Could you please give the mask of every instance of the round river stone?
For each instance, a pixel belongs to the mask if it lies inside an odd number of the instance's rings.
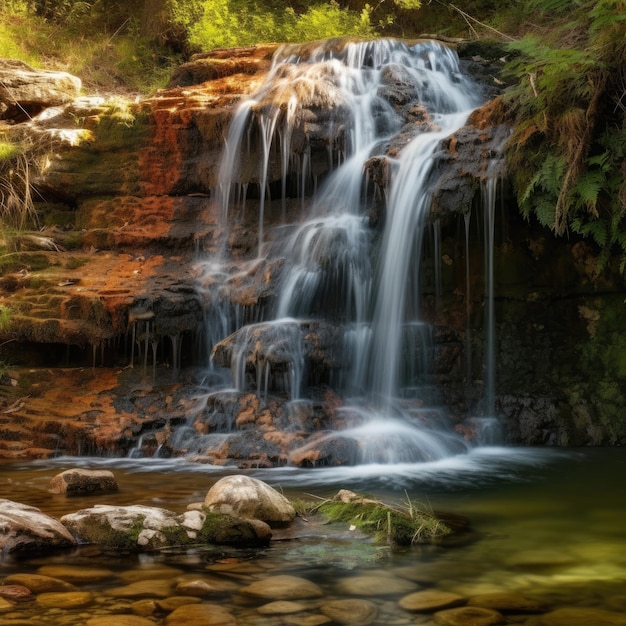
[[[61,579],[43,575],[24,573],[16,573],[8,576],[2,581],[6,584],[12,584],[21,585],[28,588],[34,594],[57,591],[69,591],[77,589],[73,585]]]
[[[417,612],[432,612],[463,604],[466,600],[461,596],[455,593],[433,590],[426,590],[412,593],[402,598],[399,602],[399,606],[405,610]]]
[[[300,603],[289,601],[275,601],[262,606],[257,609],[260,614],[267,615],[283,615],[301,612],[307,610],[306,606]]]
[[[182,606],[174,610],[171,614],[166,617],[165,622],[165,626],[236,626],[236,619],[222,606],[215,604],[204,604],[194,604]]]
[[[374,622],[378,613],[377,605],[367,600],[359,599],[344,599],[330,602],[324,604],[320,607],[320,611],[325,615],[331,618],[333,621],[343,625],[356,626],[366,626]]]
[[[461,607],[438,612],[434,616],[434,623],[439,626],[493,626],[506,623],[503,615],[494,610],[477,607]]]
[[[60,579],[67,582],[78,583],[92,583],[102,581],[114,577],[114,573],[110,570],[101,568],[93,568],[77,566],[61,565],[47,565],[39,568],[37,573],[41,575]]]
[[[85,626],[155,626],[154,622],[143,617],[132,615],[116,615],[93,617],[86,622]]]
[[[367,575],[345,578],[339,581],[338,586],[339,592],[346,595],[369,596],[379,596],[401,594],[405,594],[420,588],[417,584],[405,579],[388,576]]]
[[[36,598],[37,603],[47,608],[52,608],[69,609],[89,606],[94,600],[94,595],[90,592],[71,591],[67,592],[50,592],[39,594]]]
[[[562,608],[543,615],[539,619],[539,625],[544,626],[626,626],[626,614],[590,608]]]
[[[491,609],[505,613],[539,613],[545,611],[545,605],[538,601],[526,597],[521,594],[510,592],[498,592],[496,593],[487,593],[473,596],[468,599],[467,606],[474,606]]]
[[[313,598],[323,596],[322,589],[314,583],[306,579],[289,575],[279,575],[256,581],[248,586],[241,589],[241,592],[247,595],[274,600],[283,600]]]

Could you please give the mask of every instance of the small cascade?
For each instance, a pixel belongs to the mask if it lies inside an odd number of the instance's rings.
[[[437,406],[437,394],[427,376],[433,349],[432,330],[421,318],[421,266],[424,232],[430,227],[434,236],[434,287],[437,304],[441,294],[441,223],[428,226],[434,165],[441,142],[464,125],[471,111],[481,103],[481,90],[461,71],[455,51],[435,41],[423,41],[411,46],[395,39],[366,42],[327,42],[317,47],[285,46],[276,52],[270,74],[256,94],[239,104],[228,132],[217,188],[224,242],[216,257],[198,262],[199,285],[206,302],[206,345],[223,367],[229,362],[234,393],[255,394],[264,407],[272,395],[285,397],[285,420],[297,421],[313,379],[333,384],[344,406],[333,413],[333,435],[357,441],[361,463],[422,462],[462,453],[470,446],[454,429],[450,419]],[[257,226],[253,258],[232,262],[228,247],[230,224],[245,213],[248,220],[254,210]],[[246,279],[263,276],[266,285],[274,259],[280,259],[280,288],[259,297]],[[495,364],[487,361],[486,403],[493,415],[495,400]],[[493,303],[488,310],[487,353],[494,354]],[[485,223],[493,247],[493,210]],[[493,276],[493,251],[486,261],[486,273]],[[315,374],[311,359],[323,365],[324,375]],[[487,203],[495,197],[495,187],[486,186]]]

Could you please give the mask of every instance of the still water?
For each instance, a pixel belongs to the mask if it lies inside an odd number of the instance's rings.
[[[395,551],[352,536],[348,528],[322,528],[291,541],[273,541],[269,548],[252,551],[217,549],[135,556],[105,553],[91,547],[33,559],[0,562],[1,577],[16,573],[41,572],[53,565],[104,569],[110,573],[102,580],[80,580],[74,584],[95,597],[88,607],[43,609],[35,601],[20,603],[0,616],[1,624],[85,624],[94,616],[119,615],[131,615],[152,598],[149,590],[131,598],[114,593],[130,580],[166,577],[172,584],[185,579],[220,580],[224,586],[218,599],[239,624],[299,624],[332,623],[316,612],[319,601],[290,617],[259,613],[263,601],[243,600],[237,589],[257,579],[284,574],[304,577],[320,585],[327,600],[363,595],[349,584],[366,575],[372,583],[365,593],[378,610],[377,624],[430,624],[433,616],[408,613],[397,604],[409,587],[388,590],[380,581],[403,581],[418,588],[458,593],[465,597],[494,592],[517,592],[542,602],[549,611],[572,606],[609,610],[626,616],[626,457],[621,449],[557,450],[486,448],[436,464],[372,466],[310,470],[277,469],[247,472],[283,491],[288,497],[331,496],[341,487],[376,496],[388,502],[414,502],[469,517],[473,532],[461,542],[444,547],[427,546]],[[214,482],[231,471],[172,459],[108,459],[62,458],[54,461],[0,465],[1,497],[36,506],[56,517],[96,504],[144,504],[183,512],[189,503],[200,501]],[[62,470],[77,466],[112,469],[121,488],[113,495],[72,498],[47,493],[48,481]],[[535,624],[536,617],[508,615],[506,623]],[[154,624],[170,624],[163,609],[148,616]],[[163,598],[160,581],[154,585],[156,597]]]

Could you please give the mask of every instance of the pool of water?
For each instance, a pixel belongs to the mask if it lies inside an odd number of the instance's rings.
[[[472,531],[463,541],[446,546],[421,546],[397,551],[351,535],[349,528],[318,531],[291,541],[275,541],[266,549],[251,551],[217,549],[137,555],[111,554],[89,547],[44,557],[0,562],[0,576],[48,571],[49,566],[102,568],[108,574],[101,579],[75,581],[76,587],[93,595],[88,605],[77,607],[43,607],[34,600],[19,603],[0,614],[1,624],[84,624],[95,616],[143,614],[155,624],[176,624],[165,604],[150,612],[145,606],[179,594],[176,585],[192,579],[219,580],[224,588],[214,597],[202,597],[200,603],[219,602],[236,624],[335,624],[319,612],[321,600],[308,600],[300,611],[288,616],[258,611],[267,601],[245,599],[240,590],[254,580],[285,574],[306,578],[322,588],[324,601],[357,597],[373,602],[378,614],[372,624],[431,624],[432,615],[407,612],[397,602],[412,588],[452,592],[467,597],[496,592],[521,593],[544,604],[546,611],[570,607],[606,610],[626,615],[626,456],[620,448],[573,450],[483,448],[463,456],[431,464],[366,466],[312,470],[283,469],[246,471],[284,492],[289,497],[330,496],[343,487],[396,503],[411,502],[469,517]],[[240,471],[190,463],[182,459],[107,459],[63,458],[50,461],[0,465],[1,497],[33,505],[56,517],[96,504],[145,504],[182,512],[192,502],[201,501],[212,484],[225,474]],[[55,474],[72,467],[109,468],[115,473],[121,490],[112,495],[75,498],[49,494],[46,485]],[[116,591],[143,577],[147,580],[167,579],[154,584],[154,598],[146,588],[128,596]],[[535,624],[536,616],[508,615],[505,623]],[[350,585],[364,576],[372,583],[365,593]],[[398,588],[388,588],[379,581],[398,581]],[[162,584],[170,584],[170,591],[162,592]]]

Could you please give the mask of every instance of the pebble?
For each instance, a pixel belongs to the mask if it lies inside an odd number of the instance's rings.
[[[541,616],[538,623],[542,626],[626,626],[626,613],[620,613],[598,609],[588,608],[561,608]]]
[[[374,622],[378,614],[377,606],[371,601],[360,599],[341,599],[322,604],[319,611],[339,624],[350,626],[366,626]]]
[[[378,596],[402,594],[406,594],[416,590],[420,587],[415,583],[405,579],[388,576],[372,575],[364,575],[345,578],[340,580],[337,586],[339,593],[347,595],[368,596]]]
[[[540,613],[546,610],[545,605],[538,601],[528,598],[522,594],[501,592],[497,593],[482,594],[470,597],[467,602],[468,606],[474,606],[492,609],[505,613]]]
[[[75,591],[67,592],[49,592],[40,594],[36,596],[37,603],[46,608],[70,609],[88,606],[94,602],[95,597],[91,592]]]
[[[19,573],[10,575],[3,579],[3,584],[13,584],[22,585],[30,590],[34,594],[57,591],[67,591],[76,590],[75,586],[61,579],[43,575],[23,573]]]
[[[236,619],[229,611],[220,605],[214,604],[203,603],[182,606],[174,610],[171,614],[166,617],[165,622],[165,626],[236,626]]]
[[[26,600],[30,599],[33,595],[30,589],[29,590],[26,586],[14,584],[5,584],[0,586],[0,597],[6,599],[15,601]]]
[[[434,623],[439,626],[493,626],[505,623],[504,615],[494,610],[477,607],[462,607],[458,608],[449,609],[435,613],[434,618]]]
[[[48,565],[40,567],[36,572],[40,575],[60,579],[67,582],[74,583],[91,583],[98,582],[109,579],[116,575],[110,570],[101,568],[93,568],[77,566],[61,565]]]
[[[262,606],[257,609],[260,614],[267,615],[281,615],[301,612],[307,610],[306,606],[300,603],[289,601],[274,601],[276,602],[271,602]]]
[[[278,575],[269,577],[257,581],[241,589],[241,592],[247,595],[274,600],[280,600],[301,599],[319,597],[323,596],[322,589],[314,583],[306,579],[289,575]]]
[[[154,580],[144,580],[131,583],[127,585],[106,590],[104,595],[124,598],[139,598],[144,597],[151,598],[166,598],[172,594],[172,581],[168,579],[156,579]]]
[[[132,615],[112,615],[108,616],[101,616],[88,619],[84,626],[156,626],[153,621],[140,616]]]
[[[426,590],[412,593],[402,598],[399,602],[399,606],[405,610],[417,612],[432,612],[460,605],[466,601],[464,597],[454,593],[435,590]]]

